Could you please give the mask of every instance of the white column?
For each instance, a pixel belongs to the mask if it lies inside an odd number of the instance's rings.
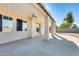
[[[47,40],[48,40],[49,36],[49,29],[48,24],[49,26],[48,21],[48,16],[45,16],[44,19],[44,27],[45,25],[44,32],[44,39]]]
[[[56,24],[54,22],[54,35],[56,32]]]
[[[54,35],[56,32],[56,25],[57,24],[53,23],[54,31]]]
[[[17,31],[17,22],[16,18],[13,18],[13,26],[12,30],[13,32]]]
[[[51,36],[55,35],[54,34],[53,22],[51,20]]]
[[[55,30],[55,24],[52,20],[51,23],[51,35],[53,36],[55,33],[56,28]]]
[[[28,24],[27,22],[28,25],[28,29],[27,27],[29,37],[32,37],[32,19],[29,19]]]

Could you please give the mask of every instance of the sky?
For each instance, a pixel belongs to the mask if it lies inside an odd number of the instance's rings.
[[[77,24],[79,28],[79,4],[77,3],[45,3],[45,7],[47,8],[49,12],[52,16],[56,22],[57,26],[61,26],[60,25],[63,21],[63,20],[66,16],[68,12],[72,12],[72,13],[74,17],[74,24]]]

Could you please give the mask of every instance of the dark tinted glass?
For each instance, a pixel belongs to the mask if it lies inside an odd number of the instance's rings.
[[[22,31],[22,20],[21,19],[17,19],[17,31]]]
[[[0,15],[0,33],[2,30],[2,15]]]

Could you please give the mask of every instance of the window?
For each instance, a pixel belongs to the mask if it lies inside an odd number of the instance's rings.
[[[27,22],[20,20],[22,19],[17,19],[17,31],[27,31]]]
[[[17,31],[22,31],[22,20],[21,19],[17,19]]]
[[[27,22],[23,21],[22,22],[22,29],[23,31],[27,31]]]
[[[36,26],[36,32],[41,33],[41,29],[40,26],[41,28],[40,24],[37,23]]]
[[[12,18],[7,16],[3,16],[2,23],[2,31],[5,32],[11,32],[12,31],[13,21],[12,23]]]
[[[2,15],[0,15],[0,32],[2,32]]]

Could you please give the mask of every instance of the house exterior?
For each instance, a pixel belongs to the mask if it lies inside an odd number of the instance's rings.
[[[44,6],[43,4],[39,3],[33,3],[35,4],[29,3],[1,3],[0,6],[0,44],[1,44],[13,41],[19,40],[24,38],[35,37],[42,37],[42,38],[47,40],[48,39],[49,29],[49,21],[51,24],[51,33],[53,36],[56,30],[55,27],[55,22]]]

